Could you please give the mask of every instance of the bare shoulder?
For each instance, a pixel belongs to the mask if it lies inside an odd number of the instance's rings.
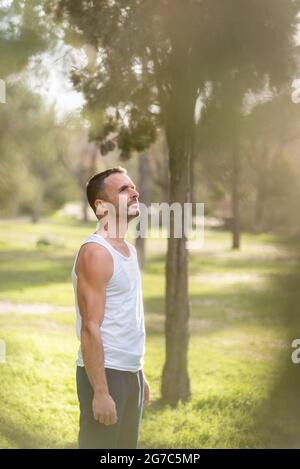
[[[97,243],[90,242],[83,245],[80,249],[77,260],[76,267],[76,275],[83,275],[87,278],[97,276],[98,278],[102,278],[108,281],[113,272],[113,260],[112,256],[108,250],[103,246]]]

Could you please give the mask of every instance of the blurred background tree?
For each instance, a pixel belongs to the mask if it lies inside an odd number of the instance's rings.
[[[28,0],[25,2],[14,0],[10,2],[1,2],[0,7],[0,77],[4,79],[12,74],[19,72],[25,67],[31,57],[39,52],[44,51],[51,46],[53,37],[43,9],[43,4],[34,0]]]
[[[37,222],[41,214],[48,214],[59,208],[76,193],[76,187],[60,162],[59,155],[56,149],[55,132],[56,125],[54,112],[50,109],[45,109],[43,101],[38,95],[34,94],[20,84],[7,86],[7,100],[9,100],[9,106],[3,106],[0,115],[0,125],[3,132],[0,142],[1,159],[0,164],[0,182],[2,190],[0,195],[1,215],[10,214],[16,216],[21,213],[30,215],[32,221]]]

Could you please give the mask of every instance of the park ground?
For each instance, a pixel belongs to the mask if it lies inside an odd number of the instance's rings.
[[[291,340],[300,337],[298,313],[300,301],[299,260],[298,252],[294,246],[271,234],[243,234],[241,251],[231,251],[230,233],[205,229],[204,247],[191,253],[190,266],[190,289],[191,307],[189,356],[189,372],[191,387],[191,400],[174,408],[160,400],[160,384],[165,355],[164,330],[164,264],[165,240],[147,240],[147,263],[143,276],[143,285],[147,339],[144,371],[150,385],[152,402],[144,410],[139,443],[139,448],[209,448],[300,447],[300,366],[291,362]],[[75,448],[79,415],[75,384],[75,360],[78,344],[75,334],[75,317],[70,273],[76,251],[84,238],[95,229],[95,225],[53,217],[32,225],[23,220],[0,220],[0,338],[6,343],[6,362],[0,365],[0,448]]]

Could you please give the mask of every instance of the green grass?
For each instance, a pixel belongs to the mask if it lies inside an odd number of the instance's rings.
[[[191,308],[189,356],[189,371],[192,399],[173,408],[160,400],[161,377],[165,355],[163,331],[164,325],[164,263],[165,241],[150,240],[147,246],[148,256],[143,281],[147,338],[145,362],[145,372],[151,387],[152,404],[144,410],[139,443],[141,448],[183,448],[298,447],[300,442],[298,397],[299,393],[300,366],[290,364],[291,338],[299,337],[299,281],[297,252],[273,236],[245,234],[240,252],[231,252],[229,233],[206,230],[204,247],[190,256],[190,288]],[[95,228],[94,224],[83,225],[77,222],[49,219],[34,225],[21,221],[0,221],[0,305],[9,304],[9,312],[0,312],[0,338],[6,342],[7,362],[0,365],[0,448],[76,448],[78,420],[79,416],[75,383],[75,360],[78,344],[75,334],[72,287],[70,273],[75,254],[81,242]],[[37,246],[37,239],[48,236],[53,244],[49,246]],[[44,313],[41,303],[47,305],[50,312]],[[26,305],[26,314],[22,313],[21,305]]]

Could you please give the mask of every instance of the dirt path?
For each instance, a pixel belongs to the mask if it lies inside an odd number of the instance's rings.
[[[0,314],[7,314],[11,313],[24,314],[39,314],[60,313],[73,312],[75,307],[69,306],[59,306],[46,303],[34,303],[22,304],[14,303],[7,301],[0,301]]]

